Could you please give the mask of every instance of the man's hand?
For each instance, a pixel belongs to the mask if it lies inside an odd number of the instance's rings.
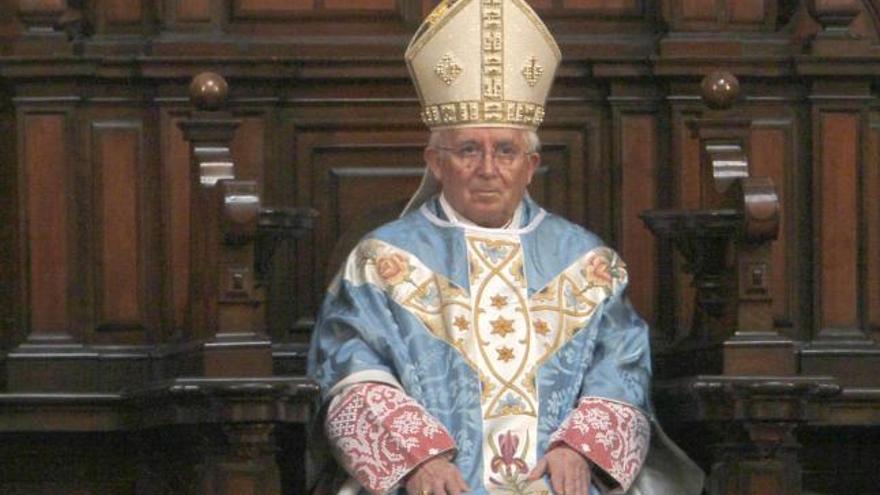
[[[470,490],[463,478],[462,474],[456,466],[443,456],[439,456],[429,460],[417,467],[407,479],[405,485],[408,495],[421,495],[425,494],[436,495],[460,495]]]
[[[548,472],[553,490],[559,495],[588,495],[591,477],[589,463],[585,457],[566,445],[562,444],[551,449],[537,464],[528,476],[528,480],[536,480]]]

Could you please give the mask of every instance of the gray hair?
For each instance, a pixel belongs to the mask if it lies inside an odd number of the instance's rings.
[[[537,153],[541,151],[541,141],[536,131],[530,129],[526,130],[522,130],[527,147],[526,153]],[[430,137],[428,143],[428,148],[434,148],[442,146],[445,138],[451,130],[447,129],[431,131]]]

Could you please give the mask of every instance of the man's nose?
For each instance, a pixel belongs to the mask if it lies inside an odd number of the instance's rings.
[[[498,170],[494,150],[489,149],[485,149],[479,158],[476,167],[476,172],[483,176],[493,176],[497,174]]]

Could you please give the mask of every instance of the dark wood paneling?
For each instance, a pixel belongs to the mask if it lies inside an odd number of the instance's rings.
[[[233,3],[233,16],[240,18],[271,18],[280,16],[291,15],[305,11],[314,11],[316,8],[315,0],[235,0]]]
[[[161,137],[163,208],[163,237],[165,241],[164,250],[167,254],[165,267],[166,281],[164,285],[166,314],[166,318],[175,332],[183,329],[185,325],[189,298],[189,253],[190,249],[189,238],[190,169],[189,148],[178,125],[180,119],[179,114],[170,110],[163,110],[160,120]]]
[[[24,113],[20,119],[21,153],[25,179],[25,189],[28,266],[29,321],[32,334],[46,334],[67,333],[71,326],[69,306],[69,290],[71,273],[70,206],[66,200],[72,196],[69,164],[67,158],[71,155],[68,146],[67,115],[62,113]]]
[[[175,12],[178,20],[184,22],[208,22],[211,18],[211,0],[175,0]]]
[[[392,11],[395,9],[397,0],[323,0],[323,8],[330,10],[379,10]]]
[[[145,290],[142,227],[144,223],[141,212],[144,207],[141,191],[145,174],[142,152],[142,130],[138,122],[98,122],[93,124],[92,134],[96,200],[96,219],[98,240],[96,244],[98,256],[97,283],[98,329],[143,329],[145,325],[144,318]]]
[[[734,31],[769,31],[775,27],[778,21],[777,14],[780,8],[775,0],[720,0],[716,1],[698,0],[672,0],[664,4],[666,15],[675,31],[686,31],[721,32]]]
[[[19,12],[33,13],[38,12],[59,12],[64,10],[67,6],[67,0],[17,0],[18,8]]]
[[[307,305],[301,314],[311,315],[317,309],[315,295],[321,293],[337,267],[328,267],[327,263],[338,239],[352,230],[366,233],[361,225],[377,210],[389,210],[392,206],[405,202],[418,186],[423,171],[422,150],[427,137],[424,131],[406,132],[354,131],[336,130],[332,132],[303,132],[297,136],[298,197],[317,209],[320,216],[315,229],[311,258],[312,273],[306,282],[312,293],[300,292],[300,300]],[[391,216],[385,220],[390,221],[397,215],[392,211],[387,211]]]
[[[144,9],[143,0],[98,0],[96,11],[99,15],[102,22],[109,26],[127,25],[138,24],[143,20],[143,11]]]
[[[688,21],[714,21],[718,15],[718,2],[710,2],[703,0],[680,0],[681,18]]]
[[[20,330],[21,310],[25,305],[21,299],[20,266],[20,247],[19,243],[20,229],[20,213],[22,209],[18,202],[18,195],[21,187],[18,183],[17,151],[15,114],[8,100],[8,95],[0,91],[0,225],[7,226],[0,230],[0,283],[4,288],[0,293],[0,350],[10,347]],[[4,385],[0,377],[0,386]]]
[[[653,114],[631,114],[622,116],[618,123],[620,135],[620,169],[621,184],[620,188],[621,206],[620,219],[622,226],[620,241],[621,253],[629,268],[630,282],[628,293],[639,313],[650,323],[656,323],[656,266],[657,258],[655,238],[644,225],[639,217],[642,212],[657,207],[658,179],[659,175],[657,153],[659,143],[658,136],[657,117]]]
[[[750,175],[757,177],[767,177],[773,181],[782,205],[778,239],[773,243],[771,259],[772,265],[770,292],[773,299],[773,316],[778,321],[792,322],[794,318],[791,307],[792,297],[790,284],[795,282],[789,261],[790,235],[790,219],[796,204],[790,200],[789,180],[785,171],[790,170],[792,161],[788,154],[792,147],[790,129],[791,122],[758,121],[753,123],[753,128],[750,137]]]
[[[858,302],[859,298],[858,289],[859,272],[858,267],[858,183],[859,117],[857,113],[821,112],[819,117],[820,147],[819,176],[820,191],[818,252],[819,314],[820,329],[856,329],[859,325]]]
[[[592,151],[592,145],[590,131],[569,129],[565,130],[547,129],[541,132],[542,146],[542,162],[529,188],[529,192],[536,201],[550,211],[581,225],[587,224],[585,199],[587,194],[585,189],[588,158]]]
[[[641,0],[562,0],[560,7],[564,9],[569,9],[573,11],[583,10],[606,14],[636,14],[640,12],[641,8]],[[533,4],[536,2],[529,2]]]
[[[253,180],[257,182],[259,190],[263,191],[263,176],[267,166],[265,159],[266,140],[265,135],[265,120],[263,116],[255,117],[249,116],[243,118],[240,126],[231,145],[232,152],[236,170],[236,177],[243,180]]]
[[[688,119],[694,118],[694,114],[690,111],[673,109],[673,141],[672,145],[674,176],[672,187],[675,192],[674,203],[678,208],[689,209],[700,209],[702,195],[701,186],[701,178],[703,173],[700,162],[701,158],[700,144],[698,139],[686,123]],[[684,271],[684,262],[680,254],[676,253],[675,258],[675,272],[676,312],[677,318],[675,332],[687,332],[692,328],[695,305],[694,300],[693,277]]]
[[[727,3],[728,19],[733,23],[751,24],[755,24],[763,22],[767,13],[767,4],[773,2],[773,0],[738,0]]]
[[[880,115],[874,113],[871,117],[870,126],[866,141],[867,146],[865,158],[862,195],[865,220],[866,244],[865,248],[866,272],[865,280],[867,285],[866,292],[867,319],[875,339],[880,342],[880,201],[876,200],[880,197]]]
[[[340,11],[363,14],[380,11],[391,13],[397,12],[399,4],[396,0],[292,0],[235,0],[233,4],[233,17],[240,19],[269,19],[290,18],[298,14],[308,13],[316,15],[327,16],[333,15]]]

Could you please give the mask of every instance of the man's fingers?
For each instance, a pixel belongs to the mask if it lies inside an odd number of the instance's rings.
[[[470,489],[468,485],[464,479],[462,474],[461,474],[460,470],[456,469],[454,473],[455,477],[456,480],[461,490],[461,491],[465,492],[470,491]]]
[[[568,495],[565,491],[565,483],[562,475],[551,471],[551,484],[554,491],[558,494]]]
[[[460,475],[460,473],[455,472],[447,478],[445,485],[449,495],[460,495],[468,490],[467,489],[466,485]]]
[[[546,470],[547,466],[547,462],[546,458],[542,458],[536,465],[528,475],[526,480],[532,481],[536,480],[542,476]]]

